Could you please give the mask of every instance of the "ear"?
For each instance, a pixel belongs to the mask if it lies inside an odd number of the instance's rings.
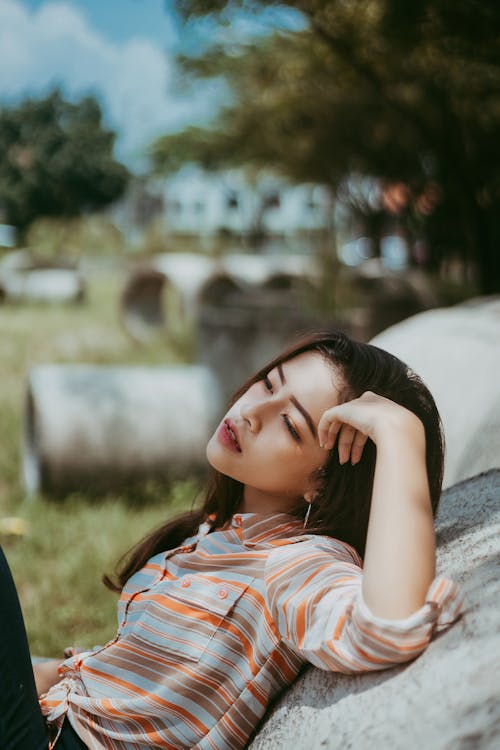
[[[318,493],[316,490],[309,490],[305,492],[303,496],[305,501],[310,504],[314,502],[317,499]]]
[[[302,494],[303,499],[309,504],[315,502],[321,494],[323,484],[326,473],[324,467],[320,466],[317,470],[313,471],[308,480],[306,485],[307,489]]]

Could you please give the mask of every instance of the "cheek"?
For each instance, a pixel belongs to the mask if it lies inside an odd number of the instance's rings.
[[[246,474],[245,483],[253,483],[269,490],[298,494],[302,492],[306,480],[318,463],[311,463],[311,457],[306,455],[297,447],[293,444],[288,444],[286,438],[282,441],[276,439],[273,445],[263,449],[244,469]]]
[[[209,463],[216,470],[246,485],[273,492],[280,492],[299,494],[303,491],[307,478],[320,465],[323,454],[313,453],[294,443],[287,435],[279,423],[275,429],[270,429],[255,442],[249,446],[244,454],[229,454],[220,444],[215,433],[207,443],[206,456]]]

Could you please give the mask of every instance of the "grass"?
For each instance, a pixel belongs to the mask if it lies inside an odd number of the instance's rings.
[[[107,272],[90,276],[88,300],[82,305],[3,305],[0,309],[0,356],[2,379],[0,394],[0,519],[14,515],[27,523],[28,533],[23,536],[0,533],[0,541],[9,561],[20,596],[32,654],[59,657],[66,646],[75,644],[84,648],[104,643],[114,636],[116,628],[116,596],[101,584],[102,572],[112,572],[117,559],[142,536],[170,515],[190,505],[200,490],[198,482],[190,478],[169,486],[148,482],[132,493],[110,493],[99,497],[76,493],[62,500],[44,496],[27,499],[20,481],[20,450],[25,376],[31,366],[43,363],[83,362],[105,364],[163,364],[184,361],[188,347],[174,347],[162,340],[147,348],[138,348],[128,338],[119,323],[119,297],[124,280],[121,272]]]

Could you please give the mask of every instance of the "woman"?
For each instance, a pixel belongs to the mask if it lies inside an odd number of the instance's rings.
[[[306,661],[326,670],[348,673],[382,669],[416,658],[426,647],[436,629],[444,628],[459,616],[463,602],[456,584],[446,577],[435,577],[435,537],[433,519],[439,501],[443,469],[443,446],[439,417],[433,398],[418,377],[395,357],[373,346],[354,342],[342,333],[333,332],[306,337],[270,363],[239,390],[206,449],[212,473],[203,507],[167,523],[136,546],[122,563],[116,583],[106,576],[105,583],[120,593],[117,635],[108,645],[36,668],[41,707],[57,749],[68,747],[107,748],[133,750],[141,748],[190,748],[226,750],[244,747],[274,695],[292,682]]]

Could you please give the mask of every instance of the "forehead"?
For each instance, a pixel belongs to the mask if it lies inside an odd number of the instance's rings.
[[[306,352],[282,363],[281,367],[286,381],[286,386],[289,391],[310,413],[317,424],[324,410],[339,403],[339,398],[343,383],[340,372],[318,352]]]

